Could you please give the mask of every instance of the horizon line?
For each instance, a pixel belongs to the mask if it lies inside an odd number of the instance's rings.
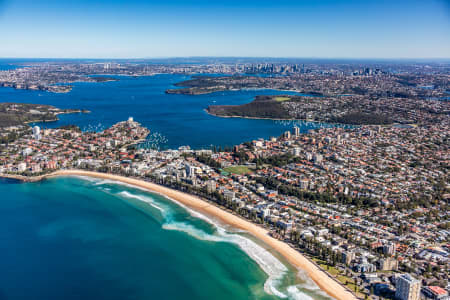
[[[205,59],[212,58],[245,59],[305,59],[310,60],[314,59],[333,60],[333,59],[338,60],[441,60],[450,60],[450,57],[352,57],[315,57],[307,56],[303,57],[299,56],[205,56],[200,55],[196,56],[165,56],[143,57],[37,57],[30,57],[0,56],[0,59],[50,59],[57,60],[55,59],[84,60],[97,60],[95,59],[104,60],[142,60],[159,59],[157,60],[166,59],[182,59],[203,58]]]

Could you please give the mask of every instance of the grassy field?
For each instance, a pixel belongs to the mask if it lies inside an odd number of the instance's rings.
[[[287,101],[291,99],[292,98],[286,97],[275,97],[275,100],[279,102]]]
[[[232,166],[234,167],[230,167],[224,168],[224,171],[229,173],[242,175],[243,174],[252,173],[252,172],[248,167],[244,166]]]
[[[316,258],[312,258],[318,265],[329,273],[347,287],[354,292],[355,290],[355,282],[354,278],[349,277],[342,274],[339,270],[332,266],[327,266],[324,261],[321,260]],[[356,295],[361,298],[364,298],[364,294],[358,291],[357,293],[356,291]]]

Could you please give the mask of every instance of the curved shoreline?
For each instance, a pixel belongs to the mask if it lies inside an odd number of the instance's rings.
[[[237,116],[238,115],[227,116],[219,115],[209,112],[205,107],[204,111],[209,115],[220,118],[234,118],[247,119],[262,120],[285,121],[301,121],[320,124],[327,124],[341,126],[351,126],[355,127],[362,126],[370,126],[379,127],[377,126],[385,127],[389,127],[393,126],[402,125],[417,126],[417,124],[401,124],[397,123],[387,124],[356,124],[340,123],[321,121],[311,120],[307,119],[285,118],[277,118],[259,117]]]
[[[265,120],[284,121],[303,121],[319,123],[326,123],[324,122],[316,121],[304,119],[286,118],[278,118],[262,117],[258,117],[240,116],[236,115],[228,116],[218,115],[210,112],[206,109],[203,110],[208,114],[212,116],[223,118],[237,118],[246,119]],[[341,124],[339,123],[335,123],[336,124]],[[329,124],[333,124],[333,123],[329,123]]]
[[[52,173],[40,176],[29,178],[25,176],[7,176],[2,175],[0,176],[25,181],[37,181],[52,177],[67,176],[84,176],[103,179],[107,179],[128,184],[160,194],[185,205],[190,208],[214,217],[227,224],[246,231],[269,246],[280,254],[293,266],[305,271],[308,275],[321,289],[334,298],[339,299],[358,299],[355,295],[299,252],[284,242],[276,239],[269,235],[267,230],[240,217],[226,211],[195,196],[188,194],[149,182],[138,179],[111,174],[79,170],[60,170]]]
[[[238,116],[237,115],[229,116],[224,116],[215,114],[210,112],[206,109],[204,109],[205,112],[210,115],[215,117],[222,118],[236,118],[245,119],[262,120],[283,121],[298,121],[314,123],[321,124],[327,124],[339,126],[380,126],[378,125],[358,125],[342,123],[339,123],[320,121],[306,119],[288,118],[279,118],[259,117]]]
[[[55,113],[55,117],[54,119],[46,120],[38,120],[40,119],[27,121],[23,122],[26,124],[35,123],[41,123],[56,122],[60,120],[58,116],[60,115],[67,114],[84,114],[91,113],[90,111],[86,110],[84,111],[80,109],[75,110],[66,112],[59,112]]]
[[[167,89],[164,93],[171,94],[175,94],[192,96],[201,95],[206,95],[216,93],[224,92],[249,91],[260,91],[271,90],[283,92],[295,93],[313,97],[321,97],[325,96],[323,94],[319,95],[316,95],[305,93],[301,91],[294,89],[289,90],[289,89],[266,88],[244,88],[226,89],[214,91],[204,91],[193,93],[182,93],[184,92],[179,93],[174,91],[179,90],[188,89],[192,87],[184,86],[177,86],[177,88],[171,89]],[[191,77],[192,79],[192,74]]]

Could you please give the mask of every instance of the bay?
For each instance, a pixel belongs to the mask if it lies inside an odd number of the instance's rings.
[[[323,293],[306,276],[302,276],[274,253],[242,233],[220,224],[209,218],[192,212],[159,195],[108,181],[97,179],[62,177],[35,183],[20,183],[10,180],[0,180],[0,254],[0,299],[200,299],[312,299],[326,299]]]
[[[152,134],[149,138],[161,148],[177,148],[183,145],[188,145],[195,149],[204,148],[210,149],[212,145],[221,146],[230,146],[255,139],[281,135],[285,130],[291,130],[294,125],[298,126],[301,132],[306,132],[311,129],[336,125],[301,121],[284,121],[235,118],[222,118],[209,115],[205,110],[210,105],[237,105],[251,102],[256,95],[295,94],[291,92],[272,90],[250,90],[221,92],[204,95],[187,95],[165,94],[165,90],[176,87],[173,84],[190,78],[191,76],[171,74],[160,74],[153,76],[132,77],[126,76],[114,76],[119,81],[98,83],[89,83],[83,82],[73,83],[73,90],[65,94],[26,90],[16,90],[12,88],[0,88],[0,102],[15,102],[53,105],[60,108],[86,109],[92,112],[88,114],[76,114],[60,115],[60,121],[36,124],[44,128],[51,128],[71,124],[78,125],[83,130],[97,131],[102,130],[120,121],[126,120],[130,116],[151,130]]]

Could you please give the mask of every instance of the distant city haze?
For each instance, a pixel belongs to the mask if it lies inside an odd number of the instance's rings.
[[[41,58],[142,58],[204,56],[292,57],[353,58],[450,58],[450,5],[448,0],[350,1],[299,1],[237,0],[221,1],[192,0],[142,1],[138,0],[124,1],[89,0],[69,1],[46,0],[42,1],[22,0],[0,0],[0,26],[1,32],[0,57]]]

